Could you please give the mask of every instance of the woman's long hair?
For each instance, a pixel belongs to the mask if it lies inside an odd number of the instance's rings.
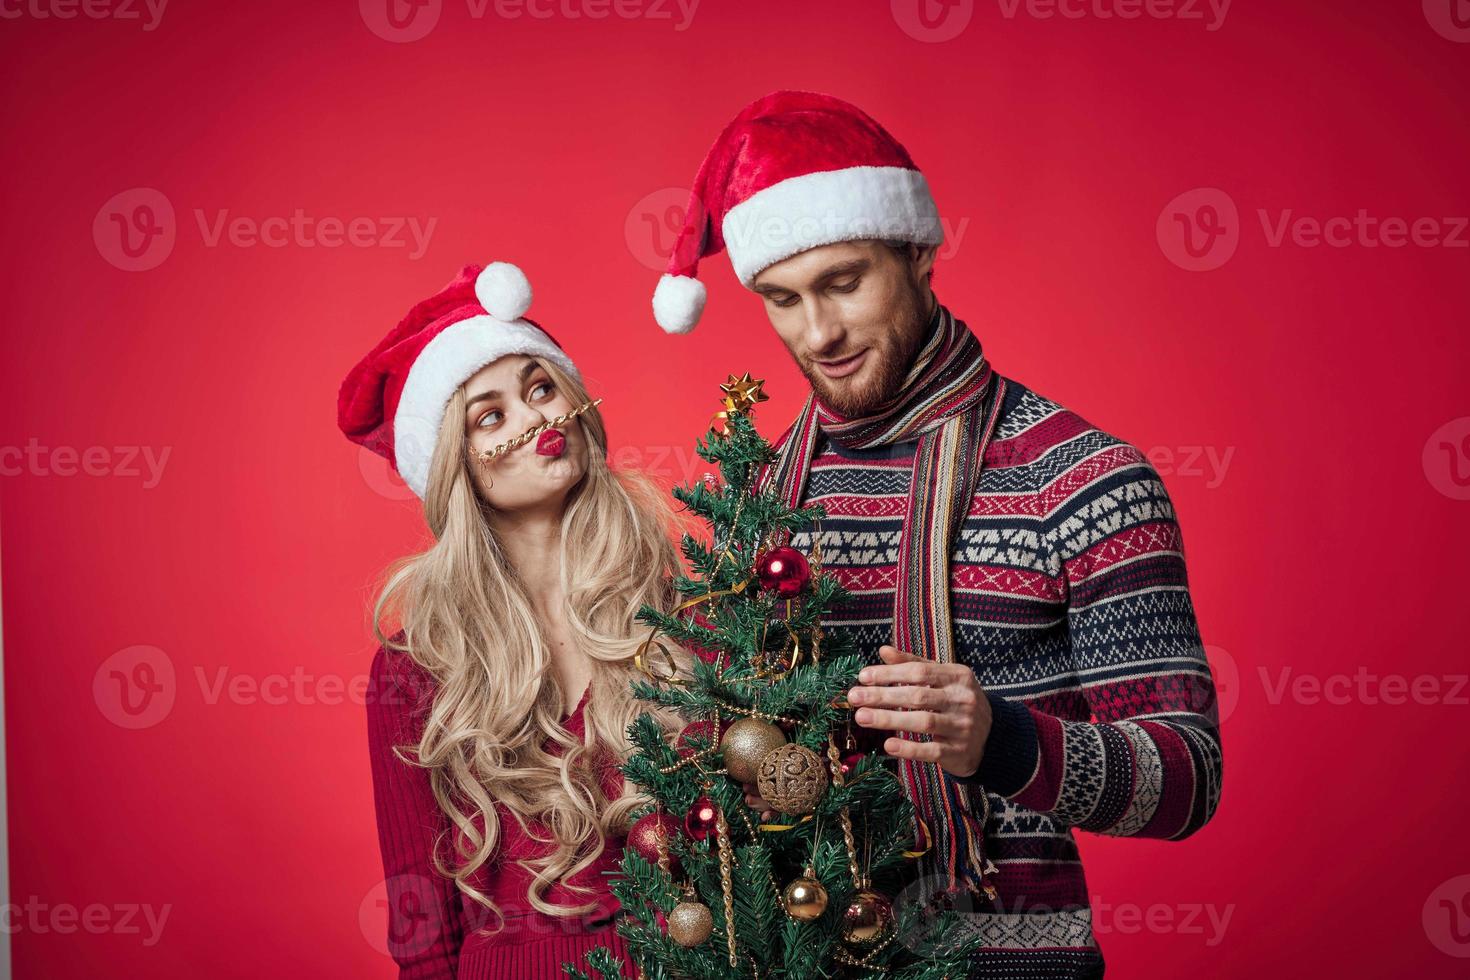
[[[668,610],[674,599],[670,577],[679,564],[669,536],[673,509],[647,479],[609,469],[604,421],[594,407],[579,418],[587,443],[587,472],[570,493],[562,520],[558,558],[569,626],[578,647],[592,658],[594,669],[585,712],[585,738],[578,739],[561,725],[566,698],[551,667],[551,654],[525,588],[486,518],[487,506],[476,491],[464,426],[466,394],[462,386],[451,399],[436,439],[423,513],[436,540],[430,548],[395,565],[374,610],[373,626],[380,643],[408,654],[436,680],[436,688],[418,745],[398,757],[429,770],[436,800],[457,831],[451,861],[434,848],[436,870],[453,878],[458,888],[497,915],[501,912],[470,880],[495,854],[504,837],[497,802],[528,834],[542,827],[553,847],[545,857],[518,861],[533,877],[525,895],[532,908],[555,917],[582,914],[596,908],[593,889],[572,885],[572,892],[590,897],[579,905],[553,904],[546,892],[594,864],[611,836],[624,833],[630,813],[643,801],[630,788],[610,802],[599,786],[599,767],[623,761],[631,751],[625,731],[641,710],[631,695],[632,661],[641,630],[635,617],[642,603]],[[589,400],[583,385],[547,359],[535,358],[574,406]],[[389,617],[401,624],[402,640],[384,634]]]

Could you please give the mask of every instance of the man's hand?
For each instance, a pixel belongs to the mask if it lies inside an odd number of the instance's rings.
[[[961,664],[940,664],[918,658],[887,644],[879,649],[883,665],[865,667],[859,674],[860,685],[849,692],[848,701],[857,709],[855,722],[867,728],[928,734],[930,742],[891,737],[884,742],[884,750],[891,756],[936,763],[954,776],[969,777],[978,770],[992,725],[991,707],[971,669]]]

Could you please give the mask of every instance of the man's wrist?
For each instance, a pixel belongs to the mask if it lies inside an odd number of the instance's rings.
[[[1029,708],[1017,701],[1012,701],[986,690],[985,694],[990,706],[992,720],[979,767],[971,776],[957,777],[963,783],[984,785],[988,791],[1004,796],[1012,796],[1022,790],[1030,780],[1035,770],[1039,747],[1034,723]]]

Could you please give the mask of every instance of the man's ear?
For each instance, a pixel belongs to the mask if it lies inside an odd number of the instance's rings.
[[[937,255],[938,245],[919,245],[910,243],[910,260],[917,281],[927,281],[932,271]]]

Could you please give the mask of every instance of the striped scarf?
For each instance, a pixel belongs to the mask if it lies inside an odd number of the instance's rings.
[[[985,448],[993,432],[1005,384],[987,362],[977,337],[942,306],[936,307],[926,337],[895,397],[868,417],[845,419],[809,396],[764,484],[776,487],[789,506],[800,506],[820,430],[838,444],[855,449],[868,449],[917,439],[914,467],[899,549],[893,642],[898,649],[941,663],[954,663],[949,566],[953,544],[976,490]],[[983,791],[947,778],[937,764],[900,759],[900,771],[915,812],[915,848],[924,852],[925,872],[938,875],[953,890],[960,882],[988,893],[983,830],[989,807]],[[903,738],[928,738],[903,732]]]

